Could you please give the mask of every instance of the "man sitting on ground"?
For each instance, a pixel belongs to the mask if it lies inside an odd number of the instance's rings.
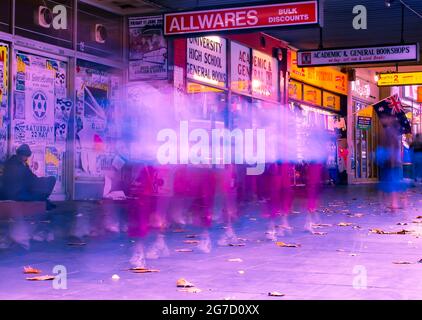
[[[49,177],[38,177],[32,172],[27,163],[28,160],[32,153],[30,148],[26,143],[17,148],[16,155],[14,155],[7,160],[4,166],[3,184],[4,188],[3,189],[4,197],[9,200],[22,201],[46,201],[48,210],[56,207],[48,199],[54,188],[56,182],[56,178],[51,176]]]

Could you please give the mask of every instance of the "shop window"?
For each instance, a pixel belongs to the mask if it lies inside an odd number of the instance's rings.
[[[49,58],[17,51],[15,58],[16,73],[14,77],[14,94],[11,125],[11,146],[13,151],[23,143],[29,144],[33,153],[30,159],[30,165],[33,172],[38,176],[54,176],[58,180],[53,193],[64,194],[64,166],[68,128],[73,103],[68,99],[67,84],[67,63]]]
[[[122,139],[123,132],[122,131],[125,127],[122,122],[124,118],[120,93],[122,80],[120,71],[112,68],[80,60],[78,60],[76,78],[77,97],[76,108],[76,151],[75,176],[91,178],[96,177],[104,178],[114,171],[113,168],[114,164],[118,158],[128,153],[126,146]]]
[[[9,129],[8,131],[9,113],[9,88],[8,81],[9,59],[9,46],[4,43],[0,43],[0,162],[5,161],[7,156]]]
[[[10,30],[10,21],[11,5],[11,1],[9,0],[1,0],[0,3],[0,31],[7,32],[11,31]]]

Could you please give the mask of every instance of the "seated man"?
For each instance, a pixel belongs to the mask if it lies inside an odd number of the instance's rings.
[[[38,177],[32,172],[27,163],[28,158],[30,157],[32,153],[29,146],[26,143],[17,148],[16,155],[14,155],[7,160],[4,166],[3,184],[4,186],[3,190],[5,198],[9,200],[24,201],[47,201],[47,208],[50,209],[56,207],[46,199],[51,195],[56,182],[56,177]]]

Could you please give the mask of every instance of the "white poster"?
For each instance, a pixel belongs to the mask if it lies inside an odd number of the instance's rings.
[[[167,42],[163,34],[162,28],[163,24],[163,16],[158,16],[134,17],[129,18],[129,59],[131,60],[129,63],[129,78],[131,81],[138,80],[158,80],[167,79],[167,63],[168,57],[167,46]]]
[[[278,76],[277,60],[274,58],[266,54],[256,50],[253,50],[252,67],[252,93],[254,96],[268,99],[277,100],[278,96],[277,84]]]
[[[226,57],[226,40],[216,36],[211,36],[207,37],[187,38],[187,78],[215,85],[221,87],[226,87],[227,78]]]
[[[251,94],[251,49],[242,45],[238,44],[234,42],[231,42],[231,89],[237,92]]]
[[[54,142],[54,123],[55,103],[54,94],[55,74],[54,70],[49,70],[45,68],[40,68],[34,67],[29,73],[29,78],[25,92],[25,142],[32,144],[46,143],[53,144]]]

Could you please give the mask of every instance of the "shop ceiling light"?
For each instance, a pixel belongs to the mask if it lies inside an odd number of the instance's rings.
[[[391,6],[394,2],[396,0],[385,0],[385,5],[387,8],[391,7]]]

